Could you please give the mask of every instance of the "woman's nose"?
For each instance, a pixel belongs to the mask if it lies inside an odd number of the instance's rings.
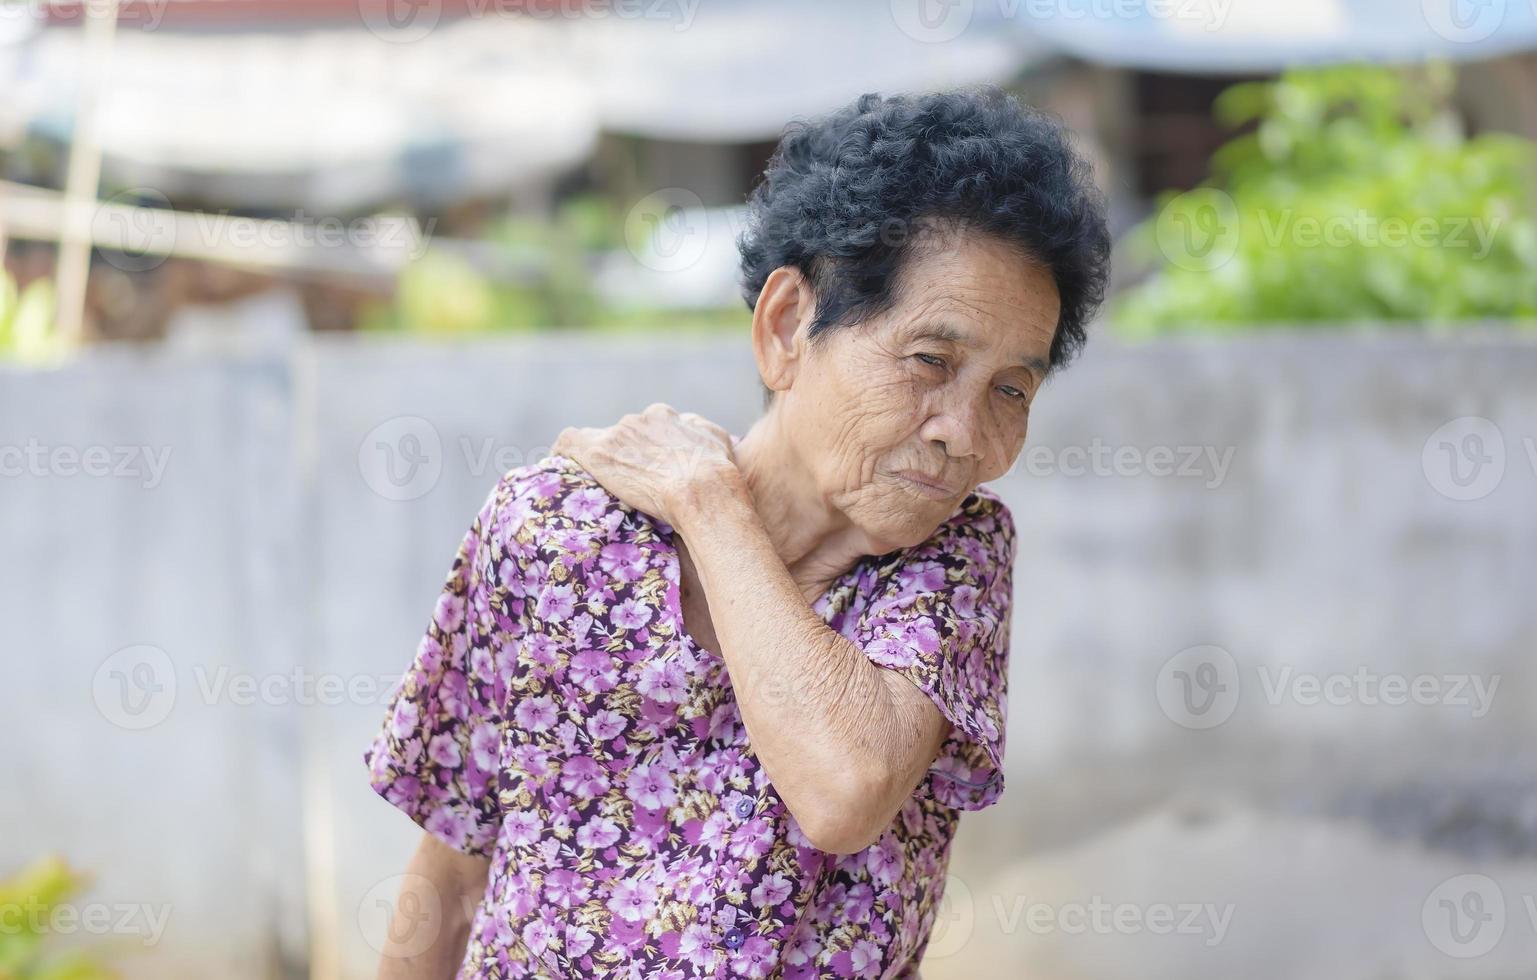
[[[925,427],[924,437],[940,446],[948,457],[955,458],[975,455],[979,442],[974,411],[953,407],[942,410],[931,417]]]

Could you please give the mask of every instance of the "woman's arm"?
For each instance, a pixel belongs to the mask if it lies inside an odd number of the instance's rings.
[[[832,853],[851,853],[866,848],[885,830],[937,757],[951,726],[930,698],[906,677],[873,663],[857,646],[828,626],[810,605],[777,554],[735,467],[704,480],[691,481],[671,506],[673,526],[684,536],[705,592],[711,619],[752,745],[775,788],[815,847]]]
[[[429,834],[424,833],[403,877],[402,889],[389,919],[386,942],[377,975],[379,980],[452,980],[464,960],[473,915],[484,894],[490,866],[488,859],[461,853]]]
[[[552,448],[582,464],[612,493],[634,507],[662,518],[683,536],[704,588],[710,615],[752,747],[780,796],[814,846],[833,853],[853,853],[871,844],[890,823],[938,756],[951,725],[933,701],[907,677],[878,665],[818,616],[778,555],[733,458],[729,433],[700,417],[659,403],[604,429],[564,429]]]

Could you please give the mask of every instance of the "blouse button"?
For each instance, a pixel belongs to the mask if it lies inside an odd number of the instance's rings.
[[[739,928],[731,928],[723,937],[724,944],[729,948],[733,950],[739,949],[743,944],[745,940],[745,933]]]
[[[743,798],[738,801],[735,808],[736,814],[740,819],[746,819],[751,816],[754,810],[754,805],[750,799]]]

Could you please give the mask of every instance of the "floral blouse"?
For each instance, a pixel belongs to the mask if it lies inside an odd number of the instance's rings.
[[[980,486],[926,543],[859,561],[813,605],[825,621],[883,667],[898,671],[928,694],[953,726],[939,757],[884,834],[863,852],[841,856],[819,851],[803,835],[752,752],[722,656],[695,643],[684,628],[672,527],[618,501],[570,458],[556,454],[503,476],[463,541],[413,664],[392,696],[383,727],[365,753],[373,788],[439,840],[492,862],[486,895],[476,911],[460,978],[553,977],[915,977],[941,899],[958,811],[988,807],[1002,793],[1006,667],[1015,534],[1009,511],[991,490]]]

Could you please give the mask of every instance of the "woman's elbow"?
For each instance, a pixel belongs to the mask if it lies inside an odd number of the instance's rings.
[[[804,805],[792,811],[805,837],[816,849],[835,855],[853,854],[864,850],[876,842],[889,827],[895,814],[887,811],[884,784],[873,782],[855,790],[845,788],[842,792],[821,794],[815,805]]]

